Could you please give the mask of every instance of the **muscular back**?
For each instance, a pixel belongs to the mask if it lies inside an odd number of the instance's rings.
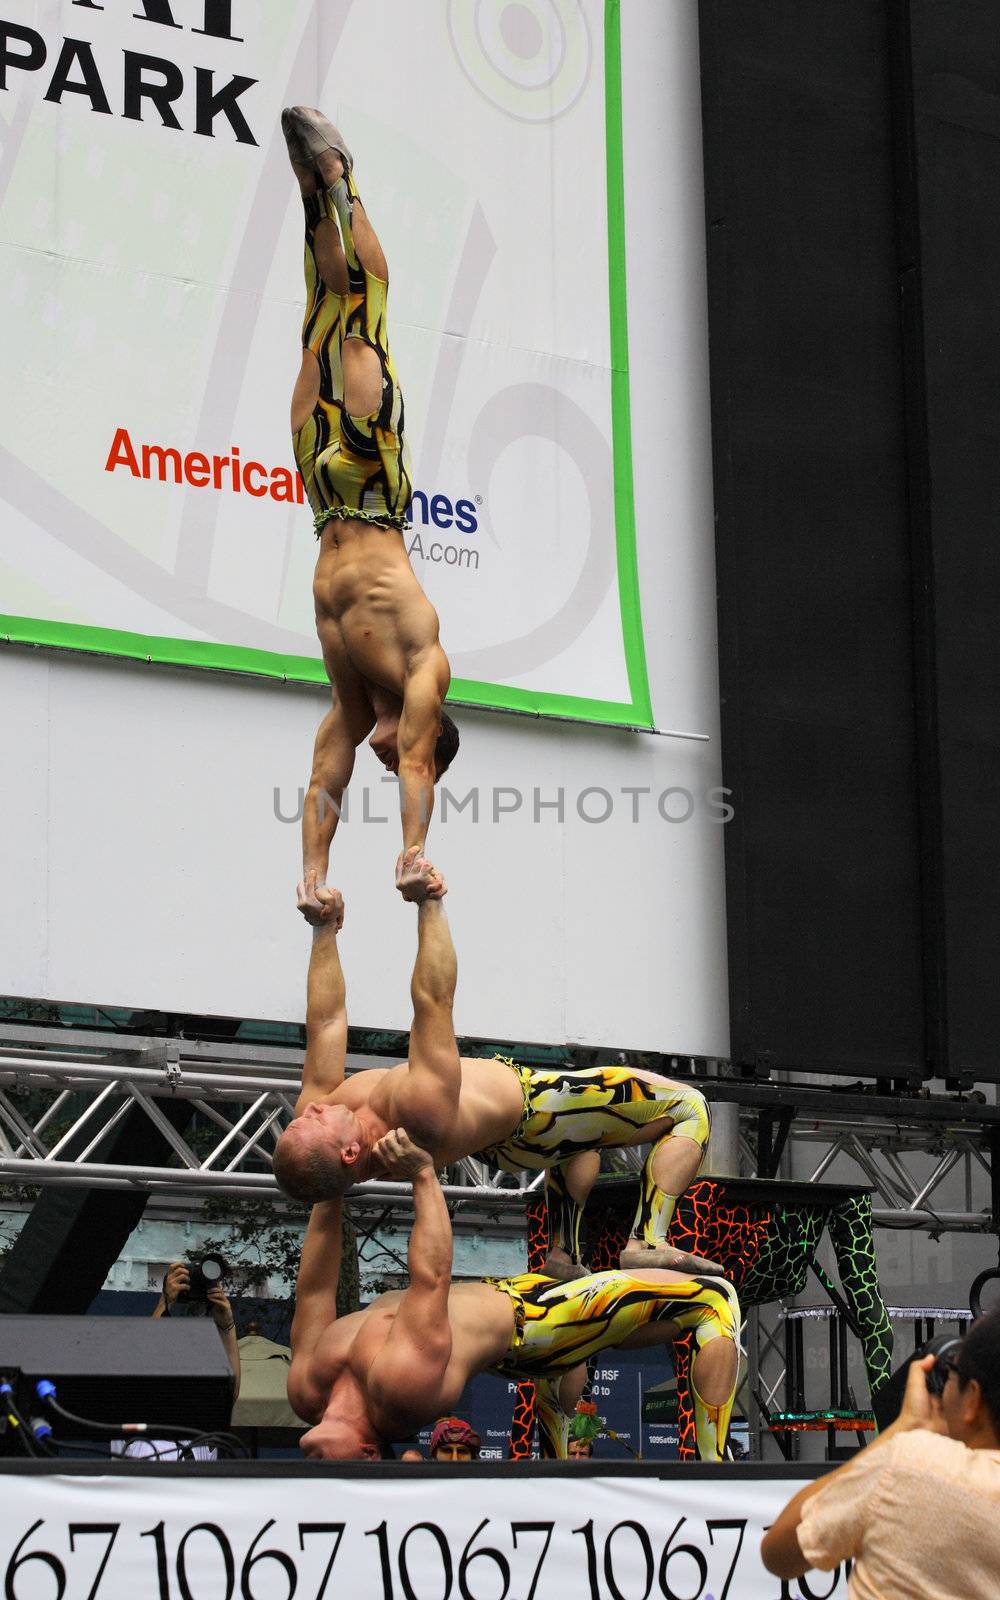
[[[413,572],[400,533],[359,523],[336,523],[336,537],[327,528],[315,570],[313,587],[317,630],[327,670],[341,693],[352,684],[355,674],[371,688],[382,688],[401,698],[412,662],[428,649],[438,649],[438,618]]]
[[[408,1126],[405,1116],[405,1092],[409,1069],[405,1063],[388,1069],[369,1069],[356,1074],[323,1099],[332,1104],[344,1104],[354,1111],[366,1106],[388,1129],[403,1125],[412,1138],[430,1152],[438,1166],[451,1163],[510,1136],[521,1120],[524,1099],[518,1077],[503,1062],[461,1057],[461,1083],[457,1113],[446,1120],[419,1127]]]

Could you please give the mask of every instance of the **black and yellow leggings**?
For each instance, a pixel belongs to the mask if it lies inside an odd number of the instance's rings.
[[[603,1350],[622,1345],[633,1332],[650,1323],[669,1321],[681,1332],[692,1332],[697,1351],[716,1338],[726,1338],[738,1345],[740,1311],[736,1290],[719,1276],[664,1279],[614,1269],[562,1284],[542,1274],[530,1273],[507,1279],[486,1280],[512,1300],[516,1327],[507,1354],[495,1370],[505,1375],[535,1381],[538,1418],[543,1454],[562,1459],[567,1455],[568,1419],[558,1401],[559,1381],[565,1373]],[[722,1406],[709,1405],[697,1392],[692,1375],[689,1379],[699,1460],[723,1460],[736,1384]]]
[[[542,1070],[507,1063],[520,1079],[525,1110],[518,1128],[506,1140],[479,1153],[482,1158],[509,1172],[546,1170],[546,1193],[552,1246],[563,1247],[574,1260],[580,1260],[580,1234],[583,1209],[569,1192],[560,1165],[576,1153],[627,1144],[644,1125],[669,1117],[674,1125],[662,1139],[684,1137],[707,1149],[711,1124],[709,1108],[704,1096],[690,1084],[639,1077],[631,1068],[615,1066],[578,1070]],[[660,1140],[643,1166],[640,1200],[632,1232],[650,1244],[664,1241],[679,1197],[658,1189],[651,1172]]]
[[[353,244],[352,213],[359,196],[352,176],[347,174],[331,187],[304,198],[306,310],[301,343],[319,362],[320,393],[312,415],[293,436],[295,456],[313,510],[317,537],[328,519],[354,519],[403,530],[409,526],[406,513],[412,494],[412,477],[405,435],[403,398],[387,340],[387,282],[366,271]],[[377,410],[366,416],[349,416],[344,405],[343,352],[346,339],[359,338],[377,353],[382,373],[382,400]],[[348,292],[340,296],[325,284],[316,265],[315,231],[324,218],[339,226],[348,270]]]

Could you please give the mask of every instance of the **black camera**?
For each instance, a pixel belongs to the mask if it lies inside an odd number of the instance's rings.
[[[934,1364],[925,1375],[926,1388],[930,1395],[938,1398],[943,1394],[950,1371],[957,1370],[956,1358],[961,1339],[951,1338],[934,1350],[935,1358]],[[930,1354],[932,1347],[926,1347],[922,1354]]]
[[[924,1376],[928,1393],[938,1398],[943,1393],[949,1371],[953,1369],[956,1354],[961,1340],[952,1335],[940,1335],[926,1343],[896,1370],[872,1399],[872,1408],[879,1430],[883,1431],[896,1419],[902,1407],[909,1369],[913,1362],[933,1354],[936,1361]]]
[[[178,1303],[205,1303],[210,1290],[220,1285],[228,1273],[228,1266],[224,1258],[215,1253],[208,1253],[187,1263],[189,1275],[189,1288],[179,1293],[177,1297]]]

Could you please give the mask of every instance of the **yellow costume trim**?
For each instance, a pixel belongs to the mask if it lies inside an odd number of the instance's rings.
[[[689,1137],[704,1151],[710,1137],[710,1110],[704,1097],[695,1087],[666,1080],[652,1081],[637,1075],[630,1067],[610,1066],[582,1070],[529,1068],[497,1055],[516,1074],[521,1085],[525,1111],[512,1135],[479,1153],[479,1158],[508,1172],[548,1169],[547,1190],[552,1241],[579,1261],[582,1209],[569,1193],[558,1165],[581,1151],[628,1144],[645,1125],[668,1117],[674,1126],[661,1138]],[[678,1200],[658,1188],[652,1177],[653,1160],[661,1139],[645,1162],[640,1202],[632,1232],[650,1244],[664,1241]]]
[[[314,516],[314,531],[317,538],[321,536],[323,527],[331,520],[354,520],[387,529],[394,529],[404,533],[413,525],[406,515],[391,516],[374,514],[344,505],[326,508]]]
[[[313,414],[293,436],[295,456],[314,515],[317,535],[330,516],[364,521],[405,531],[413,486],[408,448],[405,437],[403,399],[387,338],[387,283],[362,267],[354,245],[352,219],[358,192],[350,173],[336,183],[304,199],[306,306],[302,344],[317,358],[321,388]],[[366,417],[351,416],[344,406],[343,347],[348,338],[359,338],[377,354],[382,372],[382,398],[379,407]],[[339,225],[348,271],[348,292],[339,296],[323,282],[315,257],[315,232],[323,220]]]
[[[514,1330],[506,1355],[494,1370],[508,1377],[545,1380],[540,1416],[546,1420],[549,1445],[565,1454],[565,1431],[558,1422],[557,1378],[606,1348],[622,1345],[638,1328],[660,1321],[673,1322],[681,1332],[692,1332],[697,1350],[720,1336],[738,1342],[740,1310],[734,1287],[718,1277],[659,1279],[618,1270],[602,1272],[564,1284],[537,1272],[486,1281],[510,1299],[514,1314]],[[723,1459],[733,1396],[722,1406],[709,1407],[690,1384],[700,1459]]]

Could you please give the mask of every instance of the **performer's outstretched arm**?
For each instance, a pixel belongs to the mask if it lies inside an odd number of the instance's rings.
[[[411,983],[411,994],[414,1013],[410,1036],[407,1079],[398,1094],[397,1117],[416,1137],[434,1147],[448,1134],[457,1112],[461,1081],[461,1067],[454,1030],[453,1009],[457,975],[457,960],[442,900],[447,887],[431,863],[409,851],[397,862],[397,883],[406,898],[418,901],[418,950]]]
[[[450,672],[444,652],[436,645],[413,664],[404,681],[402,712],[397,735],[399,780],[404,852],[413,847],[423,849],[433,810],[436,776],[435,748],[441,728],[441,715],[450,680]]]
[[[322,1334],[337,1317],[337,1293],[342,1254],[342,1202],[339,1198],[317,1204],[312,1207],[301,1256],[295,1291],[295,1308],[290,1337],[292,1361],[288,1379],[289,1401],[301,1416],[308,1419],[313,1414],[319,1397],[310,1393],[309,1374],[312,1354]]]
[[[298,892],[298,907],[311,925],[329,917],[331,911],[309,888],[309,876],[314,872],[318,886],[325,886],[331,845],[340,819],[344,794],[354,769],[356,747],[366,738],[374,723],[374,712],[360,679],[345,662],[331,659],[331,651],[325,651],[325,662],[334,684],[334,703],[321,723],[316,736],[309,786],[304,797],[302,822],[303,876]]]
[[[331,844],[339,821],[344,793],[353,772],[355,761],[355,747],[341,706],[338,702],[324,717],[317,732],[309,785],[304,798],[302,824],[303,864],[303,883],[307,882],[310,873],[315,873],[318,884],[325,883]],[[303,904],[300,892],[300,907],[311,921],[318,920],[318,915],[309,903]]]
[[[445,1376],[453,1345],[447,1311],[452,1269],[452,1227],[444,1197],[430,1154],[413,1143],[404,1129],[398,1128],[379,1141],[373,1154],[393,1179],[412,1180],[414,1216],[408,1251],[409,1285],[404,1293],[385,1345],[371,1367],[370,1384],[376,1399],[380,1396],[397,1408],[434,1411],[435,1396]]]
[[[343,1082],[346,1062],[347,1040],[346,988],[338,947],[338,939],[344,916],[343,899],[338,890],[318,887],[311,875],[309,886],[312,893],[320,895],[322,905],[331,907],[329,919],[314,926],[307,984],[306,1047],[301,1091],[295,1108],[298,1117],[308,1104],[332,1092]]]

